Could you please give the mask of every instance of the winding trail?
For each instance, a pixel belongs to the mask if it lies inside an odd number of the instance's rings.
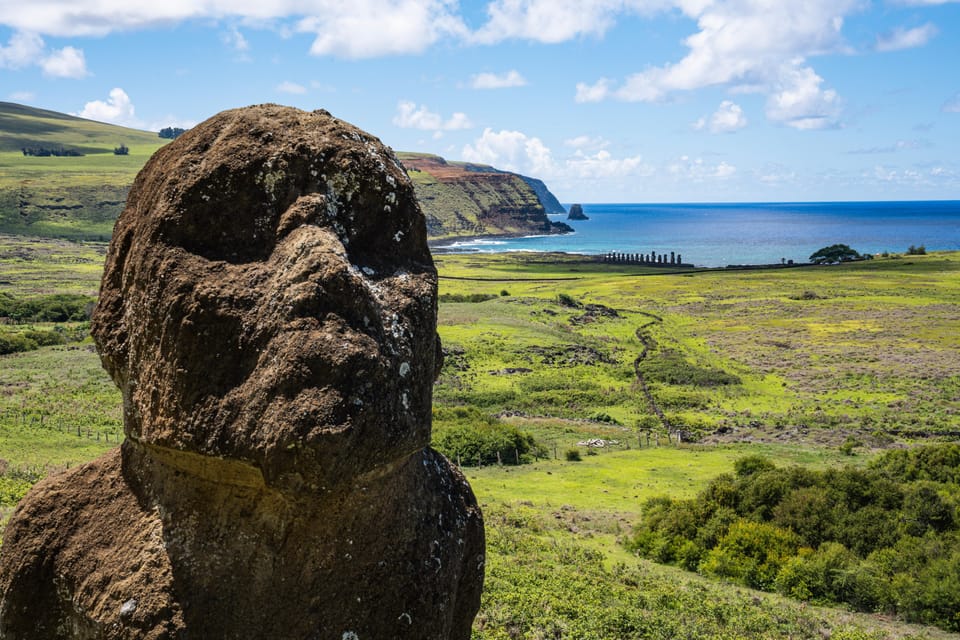
[[[657,415],[667,432],[671,434],[672,430],[669,420],[656,402],[650,390],[640,369],[640,364],[646,357],[649,351],[657,345],[647,330],[649,327],[663,322],[662,317],[644,311],[635,311],[652,319],[635,330],[635,335],[644,347],[633,362],[634,370],[637,383],[647,400],[652,411]]]

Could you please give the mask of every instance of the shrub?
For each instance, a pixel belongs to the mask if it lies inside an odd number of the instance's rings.
[[[926,255],[926,250],[924,245],[915,246],[911,244],[907,250],[907,255]]]
[[[570,448],[565,451],[565,460],[573,462],[577,462],[582,460],[581,455],[579,450],[575,448]]]
[[[24,334],[14,333],[0,333],[0,355],[36,350],[38,346],[36,342],[27,338]]]
[[[22,335],[28,339],[33,341],[39,346],[47,346],[63,344],[67,341],[63,334],[55,330],[25,330]]]
[[[576,299],[569,295],[565,293],[557,293],[557,302],[562,306],[573,308],[580,308],[581,304]]]
[[[89,320],[95,299],[88,296],[76,294],[56,294],[18,298],[6,293],[0,295],[0,317],[8,317],[18,322],[60,322]]]
[[[438,429],[433,441],[433,446],[450,459],[464,466],[486,465],[499,463],[508,464],[521,464],[531,462],[534,458],[545,457],[546,451],[530,434],[488,416],[478,417],[480,412],[473,408],[458,408],[453,411],[453,425]]]
[[[590,416],[590,420],[610,424],[617,425],[622,424],[617,420],[608,414],[604,412],[597,412]]]
[[[862,442],[850,434],[839,447],[840,452],[844,455],[851,456],[855,455],[854,449],[857,447],[862,446]]]
[[[759,455],[751,455],[735,460],[734,465],[735,474],[739,478],[743,478],[748,477],[756,473],[775,470],[777,468],[771,460]]]
[[[800,543],[799,537],[794,533],[766,523],[742,520],[732,525],[727,533],[715,548],[708,552],[699,568],[703,573],[730,578],[752,588],[769,589],[774,586],[775,579],[783,566],[796,554]]]

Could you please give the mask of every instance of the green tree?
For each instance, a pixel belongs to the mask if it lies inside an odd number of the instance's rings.
[[[815,264],[826,264],[851,261],[861,259],[863,256],[846,244],[835,244],[830,246],[822,248],[810,255],[809,261]]]

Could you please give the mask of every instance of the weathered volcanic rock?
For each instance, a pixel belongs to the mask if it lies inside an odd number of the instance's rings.
[[[429,448],[431,387],[442,360],[436,329],[436,273],[427,248],[424,221],[405,173],[381,142],[328,114],[267,105],[220,113],[160,150],[138,176],[111,243],[92,330],[104,365],[122,391],[126,442],[97,461],[39,483],[24,499],[7,526],[0,564],[0,636],[7,640],[56,638],[137,639],[287,638],[300,639],[468,638],[483,584],[484,544],[480,513],[466,480],[440,455]]]

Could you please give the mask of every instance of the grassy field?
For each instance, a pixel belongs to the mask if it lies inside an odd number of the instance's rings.
[[[439,407],[460,403],[529,415],[538,414],[566,420],[590,420],[607,415],[629,434],[638,429],[665,430],[636,385],[634,361],[644,346],[636,332],[642,326],[652,348],[639,366],[670,426],[706,442],[803,442],[836,445],[850,436],[880,446],[891,440],[960,435],[960,320],[960,261],[952,254],[876,260],[837,267],[815,267],[766,271],[704,271],[665,275],[640,267],[611,267],[597,263],[549,262],[538,256],[440,256],[441,292],[449,298],[469,294],[490,294],[487,302],[441,304],[439,331],[450,356],[435,396]]]
[[[109,241],[114,221],[121,212],[135,176],[155,151],[168,142],[154,133],[91,121],[60,113],[0,101],[0,233],[82,240]],[[462,163],[447,164],[440,158],[443,180],[422,169],[409,171],[427,218],[429,234],[435,238],[482,234],[532,233],[547,222],[535,191],[520,176],[504,173],[483,174],[464,170]],[[76,156],[25,156],[24,149],[69,150],[83,155]],[[401,152],[398,157],[412,164],[427,155]],[[126,155],[114,155],[114,149],[124,145],[129,149]]]
[[[64,238],[109,240],[115,218],[123,208],[128,190],[136,174],[152,154],[166,142],[153,133],[85,120],[64,114],[7,103],[0,103],[0,232]],[[21,150],[25,148],[69,149],[85,154],[81,156],[26,156]],[[129,149],[128,155],[114,155],[114,149],[122,145]]]
[[[488,541],[487,583],[474,638],[956,638],[941,630],[905,625],[887,617],[850,613],[746,589],[635,558],[620,543],[631,531],[645,500],[654,496],[691,497],[744,456],[760,452],[779,462],[821,469],[845,464],[864,465],[880,447],[953,438],[960,429],[960,351],[955,329],[960,319],[960,255],[940,254],[821,268],[679,273],[585,262],[580,259],[515,254],[498,256],[438,255],[441,278],[440,333],[447,354],[435,392],[435,437],[476,418],[531,434],[541,447],[530,464],[463,468],[484,509]],[[87,340],[0,358],[0,519],[38,476],[87,460],[115,445],[121,428],[118,396]],[[0,240],[0,294],[23,296],[65,291],[88,294],[96,290],[103,246],[4,238]],[[638,385],[635,363],[644,346],[637,329],[651,347],[637,366],[670,426],[669,432]],[[609,446],[591,449],[577,442],[600,438]],[[578,450],[580,462],[565,459],[570,449]],[[852,435],[857,446],[840,447]]]

